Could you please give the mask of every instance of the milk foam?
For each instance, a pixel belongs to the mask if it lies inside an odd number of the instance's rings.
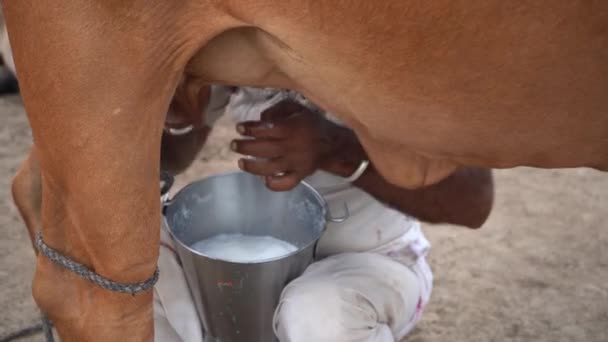
[[[191,245],[191,248],[207,256],[217,259],[234,262],[256,262],[281,257],[297,250],[297,247],[285,241],[269,236],[258,236],[238,234],[220,234],[210,238],[198,241]]]

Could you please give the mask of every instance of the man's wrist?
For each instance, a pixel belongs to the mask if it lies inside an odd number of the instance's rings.
[[[336,175],[346,178],[353,176],[357,171],[366,166],[367,156],[365,152],[352,131],[346,128],[335,125],[330,129],[330,150],[321,163],[321,169]]]
[[[321,169],[327,172],[346,178],[351,176],[357,169],[360,163],[352,160],[335,159],[325,161],[321,166]]]

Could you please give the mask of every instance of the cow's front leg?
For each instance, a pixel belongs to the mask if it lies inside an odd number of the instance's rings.
[[[154,2],[21,0],[2,2],[20,81],[24,102],[32,128],[41,175],[42,202],[40,224],[43,238],[46,244],[104,277],[120,283],[137,283],[149,278],[155,272],[159,243],[159,218],[158,191],[160,138],[166,111],[183,67],[196,46],[179,28],[185,27],[180,13],[190,13],[181,2],[172,8],[174,2]],[[36,302],[55,324],[63,341],[140,341],[153,339],[152,292],[122,294],[101,288],[54,263],[39,252],[33,290]]]

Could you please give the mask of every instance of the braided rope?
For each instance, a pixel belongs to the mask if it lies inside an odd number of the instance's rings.
[[[133,294],[149,290],[153,287],[158,280],[159,276],[158,266],[152,276],[146,280],[138,283],[120,283],[106,278],[96,273],[85,266],[64,256],[54,249],[46,244],[43,240],[41,232],[38,232],[36,239],[36,246],[38,250],[50,260],[56,264],[74,273],[100,287],[114,292],[127,293]]]
[[[52,331],[53,326],[52,322],[44,315],[42,315],[42,330],[44,334],[46,342],[54,342],[55,338],[54,340],[53,329]]]
[[[0,338],[0,342],[9,342],[42,333],[44,334],[45,340],[47,342],[54,342],[54,338],[52,329],[53,327],[52,322],[42,315],[41,320],[43,322],[33,325],[29,326],[18,331],[10,333],[1,337]]]
[[[16,332],[10,333],[4,336],[0,337],[0,342],[11,342],[11,341],[31,336],[39,333],[43,331],[43,327],[42,323],[38,323],[40,324],[33,325],[22,329]]]

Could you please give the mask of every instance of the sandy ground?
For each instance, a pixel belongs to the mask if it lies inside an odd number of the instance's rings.
[[[487,224],[478,232],[450,226],[425,226],[426,232],[433,244],[430,259],[436,278],[432,301],[421,324],[408,340],[417,342],[470,341],[534,341],[545,342],[568,341],[608,342],[608,175],[586,169],[545,171],[522,168],[496,172],[496,199],[495,208]],[[33,254],[23,225],[10,199],[10,181],[31,143],[31,137],[20,101],[17,97],[0,98],[0,234],[0,335],[36,322],[37,312],[30,294],[30,283],[33,271]],[[196,164],[178,183],[183,185],[190,179],[234,168],[234,156],[226,148],[226,141],[232,134],[231,124],[223,120]],[[27,341],[43,341],[38,336]]]

